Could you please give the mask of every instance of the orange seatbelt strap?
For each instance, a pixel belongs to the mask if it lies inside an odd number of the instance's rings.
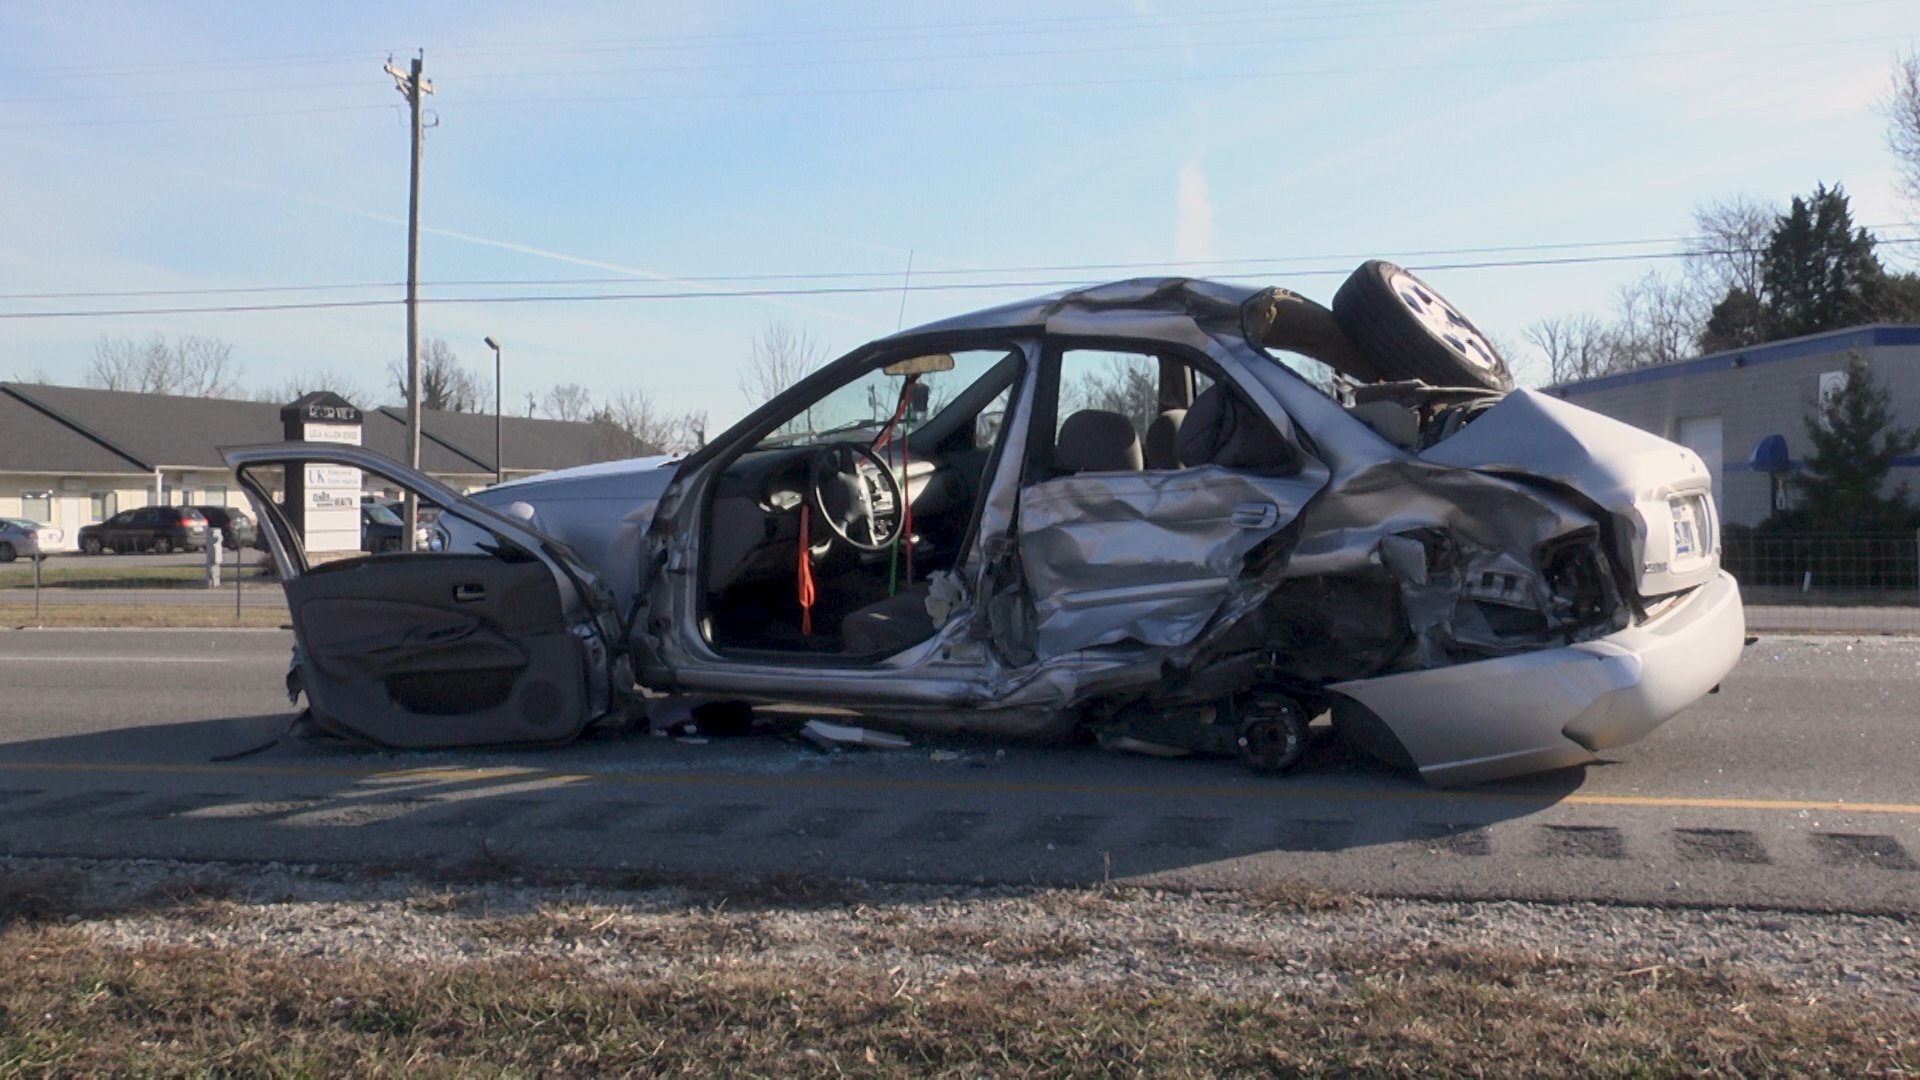
[[[810,539],[810,504],[803,501],[800,509],[797,572],[798,601],[801,608],[801,627],[803,635],[809,636],[813,633],[811,612],[816,600],[816,591],[811,568]]]

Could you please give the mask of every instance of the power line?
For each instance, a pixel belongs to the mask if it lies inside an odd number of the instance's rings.
[[[1092,262],[940,268],[915,267],[915,278],[1052,273],[1199,270],[1211,267],[1278,267],[1380,257],[1380,251],[1186,260]],[[175,296],[251,295],[403,288],[404,281],[368,281],[312,284],[49,292],[0,294],[0,301],[43,300],[121,299]],[[1712,237],[1690,236],[1417,249],[1388,252],[1394,259],[1404,260],[1494,254],[1516,254],[1695,244]],[[897,280],[901,271],[889,270],[738,273],[706,275],[673,274],[663,276],[680,283],[719,284],[739,282]],[[623,283],[637,280],[635,275],[562,278],[515,278],[422,280],[422,288],[559,288]],[[1647,252],[1586,261],[1686,258],[1690,255],[1755,254],[1763,248]],[[1920,237],[1883,236],[1885,231],[1915,228],[1904,223],[1858,226],[1873,234],[1876,246],[1920,242]],[[1494,264],[1471,263],[1460,266],[1475,267]],[[1568,258],[1563,265],[1582,261]],[[1448,268],[1443,263],[1426,268]]]
[[[799,286],[780,288],[689,290],[560,295],[505,294],[489,296],[420,298],[418,304],[444,306],[503,304],[631,302],[708,299],[747,299],[895,294],[903,289],[915,293],[1078,288],[1100,283],[1097,279],[1071,278],[907,284]],[[406,303],[398,298],[303,302],[0,313],[0,320],[274,312],[389,307]],[[1748,248],[1702,252],[1671,252],[1430,263],[1416,264],[1409,268],[1422,272],[1531,268],[1679,259],[1695,254],[1747,254]],[[1289,277],[1319,277],[1351,274],[1351,267],[1317,267],[1289,271]],[[1211,275],[1220,280],[1262,280],[1267,274],[1231,273]],[[1887,241],[1883,244],[1920,243],[1918,237]]]

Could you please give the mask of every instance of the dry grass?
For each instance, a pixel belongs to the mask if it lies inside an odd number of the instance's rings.
[[[115,628],[278,628],[287,625],[289,617],[283,606],[245,606],[237,617],[232,605],[111,604],[43,602],[37,617],[30,600],[25,603],[14,601],[0,602],[0,627]]]
[[[204,565],[159,566],[136,564],[116,564],[111,558],[54,558],[41,565],[41,581],[44,586],[77,589],[138,588],[149,589],[190,589],[200,587],[205,577]],[[276,585],[276,580],[258,565],[247,565],[236,572],[229,553],[222,558],[222,578],[230,590],[238,572],[252,588]],[[0,566],[0,589],[31,589],[34,581],[32,564],[24,559]]]
[[[363,1075],[629,1074],[770,1075],[847,1073],[882,1076],[1132,1074],[1185,1076],[1229,1073],[1547,1075],[1886,1075],[1920,1069],[1920,1015],[1856,1001],[1805,1000],[1771,985],[1724,976],[1617,970],[1524,954],[1463,950],[1352,957],[1330,990],[1248,999],[1063,985],[990,972],[922,985],[887,971],[847,964],[738,962],[641,980],[594,976],[584,965],[561,961],[426,965],[278,956],[236,949],[159,946],[122,951],[95,945],[74,927],[21,925],[0,934],[0,1074]]]

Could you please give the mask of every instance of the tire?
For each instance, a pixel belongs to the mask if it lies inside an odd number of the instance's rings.
[[[162,555],[169,554],[172,549],[172,544],[169,538],[165,536],[158,536],[153,542],[152,548],[154,553]]]
[[[1395,264],[1376,260],[1363,263],[1340,287],[1331,304],[1334,317],[1372,367],[1388,380],[1418,379],[1437,386],[1482,388],[1504,392],[1514,388],[1511,371],[1490,340],[1459,311],[1424,282]]]
[[[90,536],[82,539],[81,544],[81,549],[84,554],[91,555],[101,555],[104,550],[104,545],[98,537]]]
[[[10,563],[16,560],[17,556],[17,552],[11,543],[0,542],[0,563]]]
[[[394,553],[400,551],[401,547],[401,543],[399,538],[386,538],[377,542],[376,547],[378,553]]]

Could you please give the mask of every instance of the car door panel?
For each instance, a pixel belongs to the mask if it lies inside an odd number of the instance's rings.
[[[487,555],[428,555],[356,559],[328,572],[303,575],[287,583],[288,601],[307,663],[306,690],[316,712],[369,733],[380,743],[407,747],[545,741],[572,737],[587,714],[585,657],[564,616],[556,584],[546,565],[534,560],[507,564]]]
[[[357,448],[287,444],[227,451],[285,573],[283,582],[295,634],[298,678],[317,723],[380,745],[413,748],[566,741],[617,706],[609,641],[618,638],[618,623],[597,580],[569,554],[528,525],[478,504],[380,455]],[[449,551],[372,554],[344,551],[312,565],[289,518],[251,474],[252,468],[297,468],[316,463],[352,466],[388,479],[441,509],[441,522],[463,539]]]
[[[1192,642],[1226,600],[1250,552],[1282,532],[1321,483],[1319,475],[1274,477],[1210,466],[1172,471],[1085,473],[1032,484],[1020,493],[1019,552],[1034,606],[1037,654],[1043,659],[1094,646],[1131,641],[1169,648]]]

